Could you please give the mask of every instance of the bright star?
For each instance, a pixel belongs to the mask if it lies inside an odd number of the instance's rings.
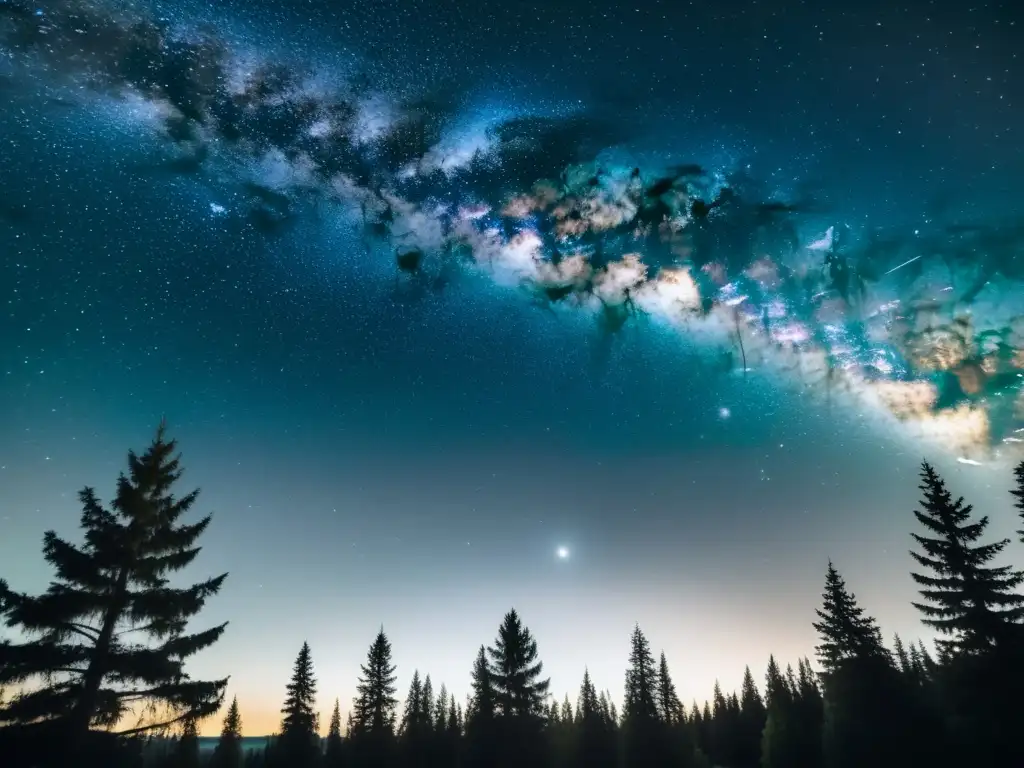
[[[557,550],[557,555],[559,559],[567,559],[570,555],[568,548],[564,546],[560,546]]]
[[[721,419],[728,419],[731,415],[730,409],[726,407],[719,408],[718,414]]]

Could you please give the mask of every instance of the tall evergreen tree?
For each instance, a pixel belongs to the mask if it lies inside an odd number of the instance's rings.
[[[1022,524],[1024,524],[1024,459],[1014,467],[1015,487],[1011,490],[1011,494],[1016,498],[1014,505],[1018,512]],[[1016,532],[1024,544],[1024,526]]]
[[[336,699],[330,720],[326,743],[324,762],[325,768],[340,768],[344,763],[344,747],[341,730],[340,701]]]
[[[611,768],[616,764],[615,731],[607,706],[607,701],[602,702],[602,698],[598,693],[586,668],[577,700],[576,713],[577,730],[573,752],[575,768]]]
[[[739,733],[737,735],[737,765],[741,768],[756,768],[760,765],[761,740],[767,716],[765,706],[748,666],[746,668],[742,684],[740,705],[741,709]]]
[[[435,716],[435,707],[432,682],[429,674],[427,674],[424,679],[421,691],[420,702],[420,717],[423,723],[429,725],[433,724]]]
[[[241,741],[242,722],[238,706],[237,696],[232,701],[224,720],[220,736],[212,758],[212,768],[241,768],[243,761]]]
[[[848,591],[843,579],[830,561],[828,567],[822,608],[815,610],[821,621],[812,624],[821,636],[822,642],[816,649],[823,668],[827,673],[835,671],[844,660],[852,658],[864,658],[869,657],[888,658],[888,654],[883,645],[880,632],[873,618],[866,616],[857,603],[854,595]]]
[[[493,647],[488,649],[488,675],[494,690],[497,732],[497,742],[500,746],[501,764],[510,766],[539,763],[542,759],[543,747],[541,734],[545,720],[545,703],[550,683],[549,679],[541,679],[543,664],[539,661],[536,640],[513,608],[505,615]]]
[[[173,768],[200,768],[200,754],[198,738],[198,725],[195,718],[187,717],[181,723],[181,734],[175,745],[171,761]]]
[[[375,639],[368,652],[367,662],[361,666],[361,674],[357,687],[358,694],[354,702],[354,724],[357,734],[380,733],[393,734],[394,730],[397,703],[395,681],[395,667],[392,663],[391,646],[382,628]]]
[[[400,731],[404,737],[415,734],[422,728],[422,685],[418,669],[414,671],[405,703],[400,727]]]
[[[447,721],[449,705],[449,697],[446,685],[442,683],[437,699],[436,705],[434,709],[435,713],[434,729],[439,732],[443,732],[447,730]]]
[[[128,472],[120,476],[110,508],[104,507],[89,486],[79,493],[84,544],[74,545],[48,530],[43,539],[43,556],[56,572],[47,592],[37,596],[15,592],[0,580],[0,601],[7,625],[30,639],[0,643],[0,684],[17,684],[20,690],[0,710],[0,723],[56,724],[64,733],[52,743],[72,751],[75,762],[82,758],[76,751],[90,728],[120,726],[131,713],[158,712],[166,716],[134,720],[126,732],[164,727],[189,718],[196,720],[214,713],[220,708],[227,679],[206,682],[191,679],[184,670],[185,660],[219,640],[226,624],[192,634],[186,633],[188,623],[220,588],[226,574],[183,588],[172,587],[167,577],[192,563],[201,550],[196,543],[212,519],[209,515],[191,524],[182,522],[198,498],[196,489],[179,497],[172,492],[182,473],[175,441],[168,439],[163,423],[144,455],[128,454]]]
[[[495,718],[496,714],[495,693],[484,646],[480,646],[471,671],[471,691],[466,713],[466,721],[467,761],[472,768],[489,768],[495,763]]]
[[[894,654],[901,672],[908,676],[913,674],[910,658],[899,634],[894,634]]]
[[[676,725],[682,717],[683,707],[680,701],[670,674],[665,653],[661,652],[657,676],[657,702],[658,713],[664,723],[670,727]]]
[[[666,759],[666,732],[659,716],[658,701],[658,671],[647,639],[637,624],[632,632],[630,657],[626,675],[623,716],[623,732],[626,768],[645,768],[662,764]]]
[[[489,648],[489,675],[495,694],[495,705],[497,713],[502,716],[531,717],[541,717],[549,686],[549,679],[539,679],[544,667],[537,657],[537,644],[529,630],[522,623],[515,609],[506,614],[493,647]]]
[[[914,510],[915,517],[927,531],[927,535],[911,534],[924,553],[911,551],[912,557],[933,574],[911,573],[913,580],[924,588],[919,591],[925,601],[913,604],[923,615],[924,623],[950,638],[936,641],[940,648],[949,653],[965,652],[974,653],[988,649],[994,644],[1011,636],[1011,627],[1024,618],[1024,597],[1015,590],[1024,580],[1024,573],[1012,570],[1009,566],[987,566],[1010,542],[1006,539],[987,544],[975,544],[983,536],[989,522],[987,515],[972,521],[973,508],[960,497],[954,501],[944,482],[928,463],[923,462],[920,487],[924,494],[920,510]]]
[[[627,720],[638,721],[654,721],[658,719],[657,693],[657,672],[648,641],[637,624],[634,629],[631,639],[631,650],[629,664],[626,675],[626,682],[624,702],[624,716]]]
[[[306,768],[315,764],[319,755],[318,719],[315,708],[316,698],[316,686],[309,644],[304,642],[294,664],[291,680],[286,687],[286,698],[282,710],[283,718],[280,737],[274,749],[278,765],[290,768]]]
[[[382,628],[369,649],[366,663],[361,666],[361,673],[357,686],[357,695],[354,702],[354,729],[352,740],[358,763],[367,768],[378,768],[389,764],[393,760],[395,747],[394,736],[397,702],[395,680],[395,667],[392,662],[391,645]],[[425,699],[425,685],[421,694]]]

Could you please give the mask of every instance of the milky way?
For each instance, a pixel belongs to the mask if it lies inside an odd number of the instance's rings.
[[[778,190],[735,167],[709,168],[679,161],[659,167],[622,166],[613,159],[623,131],[583,110],[553,114],[506,113],[481,116],[466,93],[440,88],[400,97],[358,75],[343,82],[314,70],[243,54],[209,28],[196,28],[90,3],[25,3],[0,0],[0,45],[7,61],[0,87],[39,89],[97,110],[111,101],[125,106],[132,119],[164,140],[167,152],[161,171],[235,192],[233,206],[211,204],[212,214],[242,216],[254,232],[271,239],[295,226],[320,201],[339,203],[337,215],[357,230],[366,259],[389,259],[396,290],[413,299],[441,290],[462,270],[482,272],[548,310],[588,316],[602,340],[596,353],[601,364],[620,329],[642,319],[673,329],[701,346],[710,362],[741,376],[759,377],[901,423],[907,434],[944,443],[969,462],[1024,448],[1024,220],[962,221],[939,204],[915,229],[890,230],[848,220],[818,204],[810,187]],[[0,221],[13,227],[25,211],[5,202]]]

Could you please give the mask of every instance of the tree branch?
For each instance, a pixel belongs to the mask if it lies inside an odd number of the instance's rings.
[[[90,626],[72,622],[65,622],[64,625],[67,628],[88,639],[94,643],[98,641],[98,630]],[[90,634],[90,632],[95,633],[97,634]]]

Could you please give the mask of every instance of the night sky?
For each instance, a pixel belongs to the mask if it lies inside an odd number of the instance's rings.
[[[475,653],[514,605],[536,636],[554,694],[575,697],[585,666],[619,700],[634,622],[668,657],[684,702],[738,686],[747,663],[760,680],[770,652],[785,663],[814,652],[813,618],[829,557],[889,636],[926,637],[912,609],[909,550],[918,463],[928,457],[1002,534],[1012,530],[1008,468],[1024,438],[1024,43],[1014,2],[659,2],[261,1],[124,3],[0,1],[0,573],[17,589],[43,589],[49,577],[38,546],[47,527],[73,538],[79,514],[75,492],[88,483],[109,500],[128,448],[143,449],[163,416],[182,447],[187,485],[203,488],[197,511],[215,513],[193,576],[230,571],[224,590],[200,616],[204,626],[230,619],[226,637],[189,666],[194,675],[230,676],[249,735],[276,729],[290,666],[304,639],[311,643],[324,719],[335,697],[350,703],[360,662],[381,623],[392,641],[403,694],[416,667],[464,698]],[[727,187],[758,203],[789,201],[796,243],[762,233],[740,248],[722,234],[704,259],[691,202],[720,199]],[[863,291],[843,289],[823,266],[831,255],[863,277]],[[666,223],[651,235],[633,215],[658,197]],[[649,189],[679,164],[702,166],[659,197]],[[746,210],[722,205],[712,217],[724,233]],[[425,136],[423,153],[409,153],[409,136]]]

